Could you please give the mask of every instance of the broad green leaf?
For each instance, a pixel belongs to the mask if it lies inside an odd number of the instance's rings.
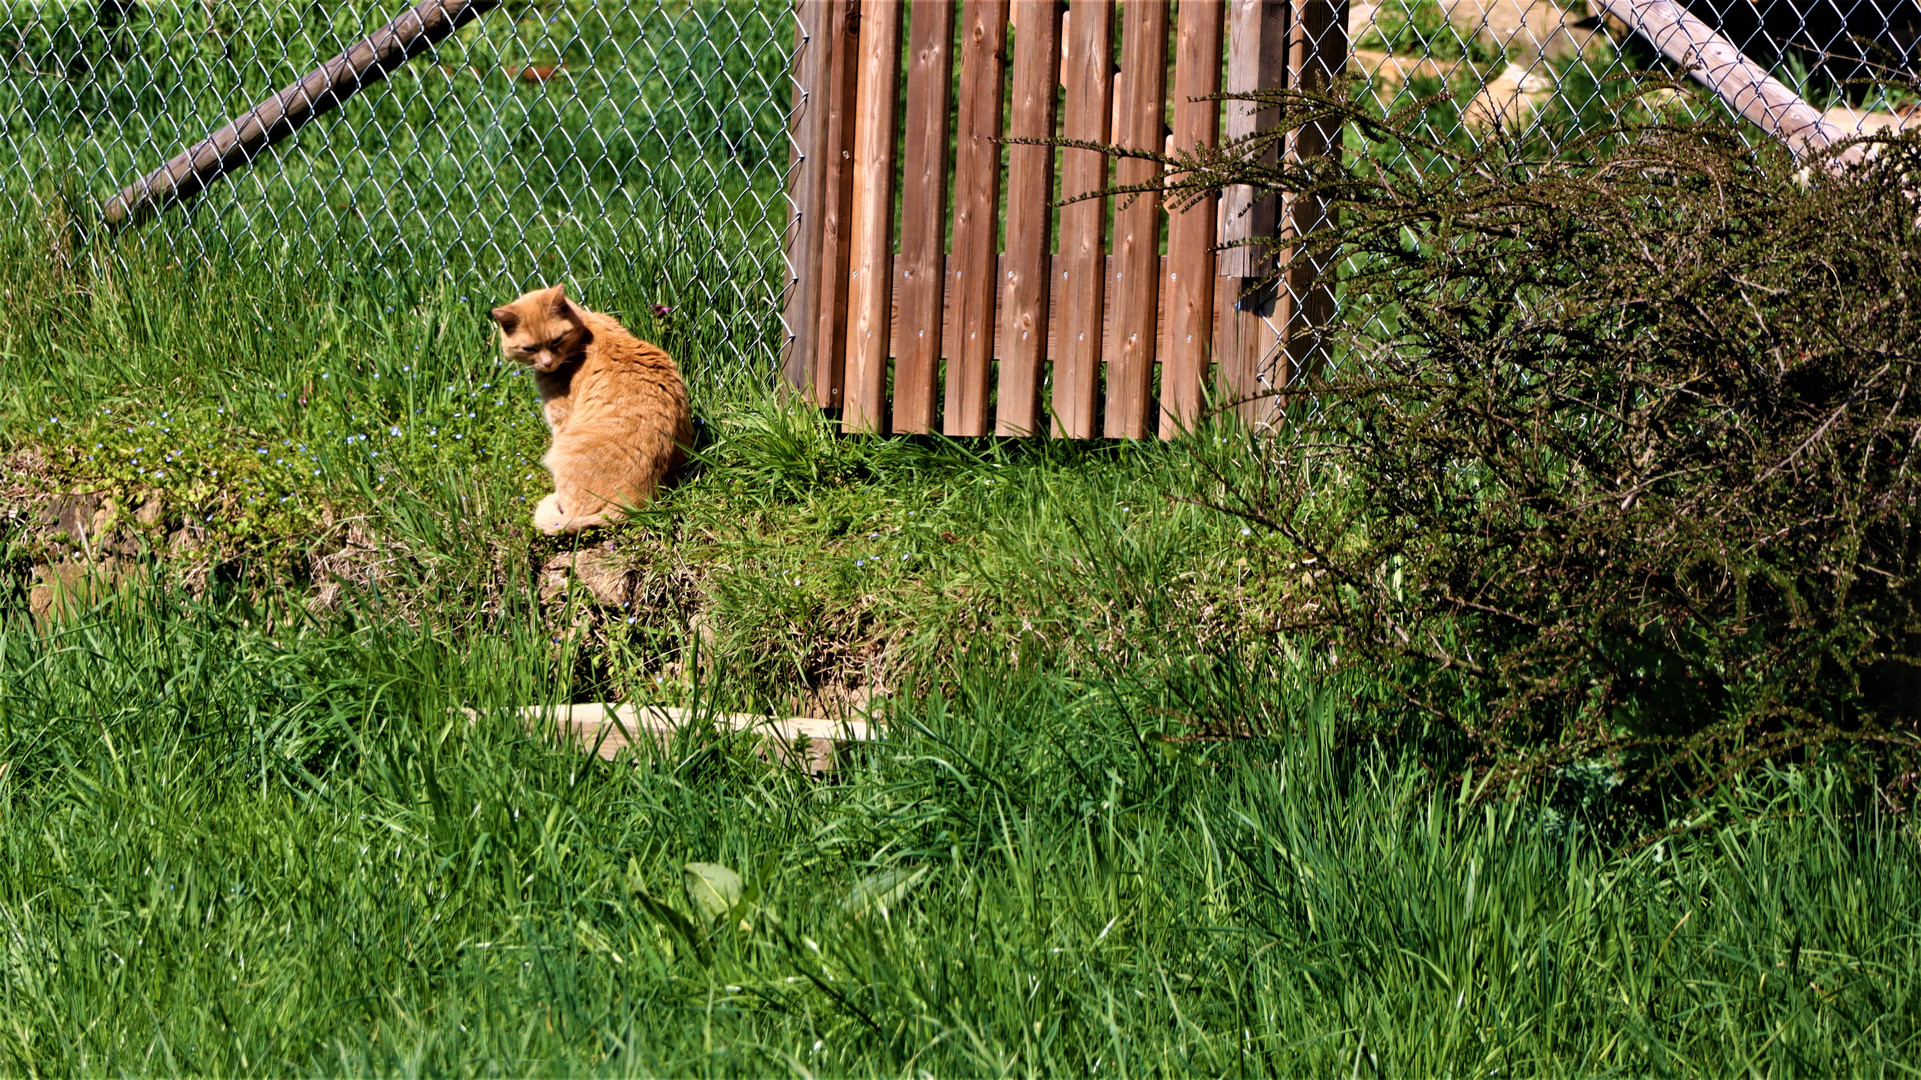
[[[718,920],[739,903],[742,891],[742,881],[734,871],[722,865],[706,863],[689,863],[684,868],[684,887],[691,907],[705,916],[710,923]]]

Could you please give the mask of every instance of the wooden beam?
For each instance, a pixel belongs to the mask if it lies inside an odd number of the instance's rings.
[[[1005,272],[1002,276],[1001,318],[1005,347],[1001,357],[995,433],[1004,436],[1045,434],[1045,416],[1039,398],[1049,340],[1050,261],[1053,209],[1054,147],[1039,145],[1010,145],[1009,150]],[[1013,98],[1008,134],[1011,139],[1046,139],[1054,137],[1061,48],[1061,13],[1057,0],[1014,0],[1015,51],[1013,65]]]
[[[144,220],[168,206],[184,202],[223,177],[248,165],[268,148],[292,135],[307,123],[331,111],[359,91],[382,81],[388,74],[498,4],[498,0],[425,0],[296,82],[280,90],[105,202],[101,212],[106,225],[116,227]]]
[[[854,129],[852,114],[857,77],[858,7],[856,0],[829,0],[828,31],[824,39],[826,58],[823,145],[827,159],[823,180],[822,238],[820,252],[815,368],[811,376],[815,403],[822,408],[839,408],[843,403],[851,212],[853,185],[852,157]]]
[[[942,315],[945,284],[945,257],[952,62],[955,5],[953,0],[915,0],[911,13],[901,229],[901,272],[896,280],[899,333],[893,352],[895,359],[893,426],[896,432],[925,433],[935,429],[937,375],[943,351]]]
[[[1113,285],[1116,291],[1116,353],[1109,367],[1104,429],[1108,437],[1140,438],[1149,433],[1154,401],[1151,391],[1157,345],[1155,321],[1159,298],[1159,253],[1161,229],[1161,200],[1156,192],[1124,197],[1115,215],[1115,252],[1121,263]],[[1124,6],[1121,68],[1116,92],[1120,102],[1115,142],[1130,147],[1159,150],[1165,145],[1165,101],[1168,5],[1158,2],[1133,2]],[[1153,183],[1161,168],[1153,161],[1123,158],[1116,165],[1116,179],[1119,186]]]
[[[873,724],[863,719],[830,720],[804,717],[784,718],[761,715],[711,712],[677,707],[562,703],[512,709],[519,721],[532,730],[548,730],[579,749],[611,762],[627,751],[658,754],[669,749],[675,736],[705,728],[758,736],[763,756],[778,763],[802,767],[817,776],[837,769],[840,756],[856,744],[872,741],[878,735]],[[462,710],[471,721],[480,718],[476,710]]]
[[[1671,61],[1687,69],[1690,75],[1727,103],[1731,109],[1789,148],[1797,159],[1828,148],[1851,135],[1759,65],[1750,60],[1726,38],[1674,0],[1596,0],[1600,7],[1642,35]],[[1858,146],[1844,158],[1858,160],[1864,151]]]
[[[883,1],[863,5],[859,41],[853,163],[854,181],[850,243],[849,314],[844,429],[851,432],[884,433],[893,273],[894,169],[900,70],[900,36],[903,4]]]
[[[1216,391],[1224,400],[1240,402],[1238,410],[1245,421],[1258,422],[1270,403],[1260,400],[1260,371],[1281,342],[1269,319],[1274,310],[1270,290],[1256,291],[1275,268],[1270,249],[1242,245],[1227,247],[1219,253],[1217,271],[1220,277],[1216,329]],[[1226,14],[1227,66],[1223,79],[1223,92],[1242,93],[1286,86],[1289,6],[1286,0],[1229,0]],[[1280,199],[1274,194],[1257,195],[1250,186],[1233,186],[1224,191],[1220,205],[1220,244],[1231,245],[1238,241],[1276,237]],[[1228,102],[1222,118],[1222,138],[1231,143],[1279,123],[1279,109],[1254,109],[1248,102]],[[1266,163],[1272,165],[1278,156],[1270,149]]]
[[[1107,275],[1105,250],[1107,199],[1090,199],[1063,206],[1060,212],[1061,267],[1055,280],[1060,290],[1056,325],[1061,343],[1054,366],[1053,405],[1057,420],[1055,435],[1067,438],[1093,438],[1101,428],[1100,385]],[[1067,19],[1063,137],[1105,145],[1109,141],[1113,75],[1111,56],[1114,0],[1073,0]],[[1068,198],[1105,188],[1109,158],[1094,150],[1064,149],[1061,160],[1061,195]]]
[[[815,369],[822,233],[821,220],[825,206],[827,69],[831,8],[829,0],[797,0],[796,50],[793,61],[794,96],[790,113],[791,158],[787,184],[791,207],[785,241],[788,281],[783,319],[788,336],[782,358],[782,378],[796,391],[806,391]]]
[[[1216,198],[1210,195],[1182,212],[1170,212],[1168,226],[1168,272],[1163,289],[1166,335],[1161,351],[1162,379],[1159,433],[1165,439],[1191,427],[1201,414],[1203,381],[1210,363],[1214,324]],[[1177,15],[1173,101],[1173,146],[1177,152],[1216,148],[1219,136],[1219,103],[1211,98],[1221,87],[1222,0],[1182,0]]]
[[[944,432],[950,435],[979,435],[987,433],[986,415],[995,321],[996,283],[993,279],[998,245],[1002,116],[1008,0],[965,0],[962,8],[961,85],[955,167],[954,253],[957,261],[958,316],[945,387]]]
[[[1326,332],[1335,315],[1334,267],[1326,257],[1294,258],[1283,280],[1275,309],[1285,344],[1285,369],[1268,371],[1269,386],[1288,386],[1315,373],[1326,362]],[[1297,0],[1288,43],[1289,82],[1304,93],[1331,93],[1344,73],[1349,50],[1344,0]],[[1314,194],[1290,194],[1284,201],[1283,238],[1308,238],[1335,225],[1326,198]],[[1290,135],[1289,155],[1298,162],[1341,157],[1341,123],[1326,119],[1301,126]]]

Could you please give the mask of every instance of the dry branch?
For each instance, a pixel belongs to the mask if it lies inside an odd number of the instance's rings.
[[[229,173],[245,166],[268,148],[388,74],[496,5],[500,0],[425,0],[293,84],[280,90],[145,177],[120,191],[103,205],[103,220],[112,227],[144,220],[168,206],[185,201]]]

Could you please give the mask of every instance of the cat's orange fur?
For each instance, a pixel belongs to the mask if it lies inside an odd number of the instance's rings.
[[[543,462],[553,475],[556,492],[542,499],[533,514],[536,527],[549,534],[575,531],[620,519],[624,508],[643,504],[679,469],[692,438],[692,422],[685,386],[676,364],[663,350],[632,335],[612,317],[572,304],[560,285],[527,293],[491,313],[500,328],[504,356],[532,368],[554,440]]]

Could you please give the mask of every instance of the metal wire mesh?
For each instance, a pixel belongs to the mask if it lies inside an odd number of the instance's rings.
[[[588,279],[620,260],[681,261],[676,285],[704,307],[777,313],[788,279],[781,253],[795,21],[789,0],[521,0],[504,4],[180,210],[142,227],[145,241],[181,259],[233,258],[328,277],[367,272],[440,274],[505,291],[559,278]],[[393,17],[400,0],[256,0],[0,0],[0,202],[15,218],[78,214]],[[1593,15],[1585,0],[1351,0],[1336,44],[1363,99],[1387,113],[1445,91],[1423,120],[1435,136],[1472,143],[1501,128],[1552,148],[1590,125],[1621,115],[1696,114],[1721,108],[1705,90],[1647,90],[1622,76],[1663,62],[1623,26]],[[1921,0],[1692,0],[1691,9],[1852,133],[1921,123],[1912,79],[1921,47]],[[1263,368],[1272,381],[1285,370],[1278,347]]]
[[[1348,79],[1362,103],[1387,115],[1440,95],[1419,116],[1430,137],[1464,146],[1479,145],[1500,130],[1548,154],[1583,132],[1615,121],[1734,115],[1705,88],[1686,83],[1685,73],[1591,0],[1350,0],[1346,25],[1333,30],[1332,48],[1345,52]],[[1914,0],[1688,0],[1682,5],[1814,106],[1844,135],[1921,127],[1916,77],[1921,66],[1921,5]],[[1286,376],[1285,358],[1277,342],[1260,367],[1264,385],[1271,389]],[[1408,158],[1405,148],[1389,152],[1381,163],[1424,171],[1439,163]],[[1630,75],[1663,70],[1684,86],[1654,88]],[[1356,338],[1379,345],[1392,335],[1382,327],[1358,326]],[[1327,356],[1326,363],[1360,362],[1358,357]],[[1758,129],[1746,127],[1750,140],[1765,138]],[[1341,310],[1335,319],[1355,319],[1355,313]],[[1269,320],[1277,340],[1283,328]],[[1315,329],[1295,323],[1296,334]]]
[[[507,290],[558,278],[589,279],[616,260],[681,258],[697,266],[676,278],[707,306],[778,308],[786,133],[793,23],[787,0],[541,0],[503,4],[180,209],[142,227],[145,243],[183,259],[232,258],[330,277],[363,272],[442,274]],[[0,125],[0,204],[16,216],[77,215],[393,18],[405,6],[397,0],[320,4],[305,0],[90,0],[0,4]]]

